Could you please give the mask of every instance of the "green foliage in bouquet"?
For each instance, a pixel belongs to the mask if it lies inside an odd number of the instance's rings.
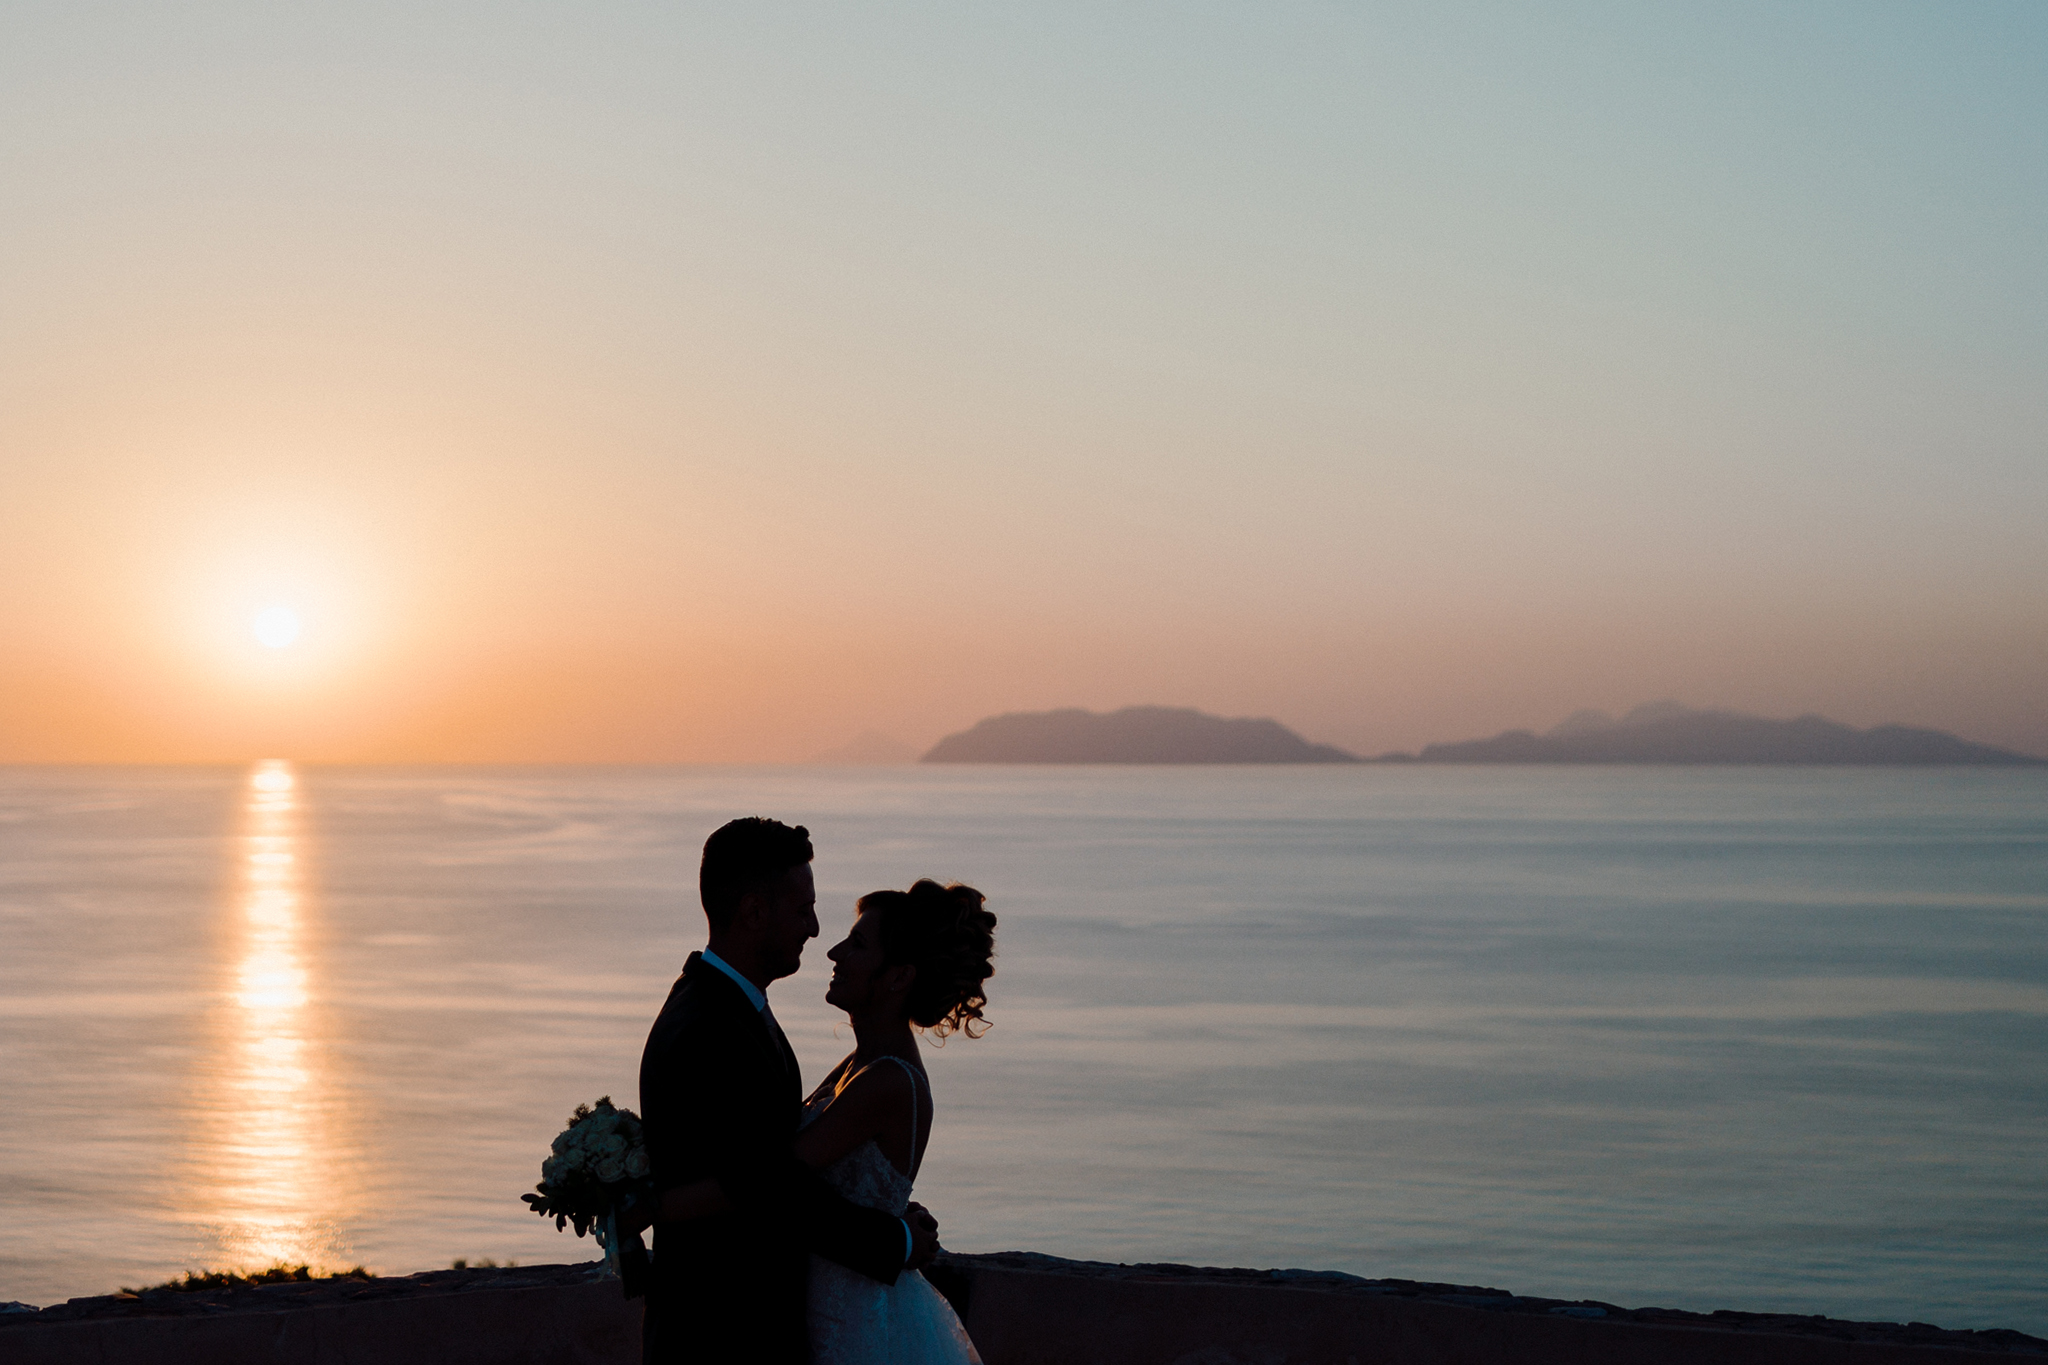
[[[593,1105],[579,1105],[542,1165],[542,1177],[534,1192],[520,1196],[538,1215],[555,1218],[558,1230],[573,1224],[576,1235],[583,1236],[633,1195],[652,1196],[652,1184],[640,1117],[629,1110],[617,1109],[606,1095]]]

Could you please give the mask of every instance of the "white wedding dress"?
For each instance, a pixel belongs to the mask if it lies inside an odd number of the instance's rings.
[[[808,1316],[813,1365],[982,1365],[979,1357],[949,1302],[917,1271],[905,1270],[892,1285],[885,1285],[815,1254],[810,1258]],[[910,1198],[912,1178],[899,1172],[871,1138],[826,1169],[823,1175],[837,1191],[852,1202],[902,1217]],[[924,1091],[925,1080],[912,1065],[896,1057],[885,1057],[911,1073],[913,1097],[912,1152],[916,1151],[916,1096]],[[830,1106],[834,1093],[823,1089],[806,1102],[804,1120],[807,1125]]]

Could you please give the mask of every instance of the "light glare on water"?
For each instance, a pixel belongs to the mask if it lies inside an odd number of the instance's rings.
[[[232,920],[233,986],[211,1010],[212,1048],[195,1072],[197,1088],[189,1109],[193,1124],[177,1196],[202,1230],[195,1258],[210,1266],[259,1267],[279,1262],[332,1267],[349,1256],[345,1228],[355,1215],[345,1174],[348,1152],[334,1051],[313,1008],[313,903],[302,870],[301,810],[290,765],[270,761],[250,773],[243,803],[239,878],[225,908]]]

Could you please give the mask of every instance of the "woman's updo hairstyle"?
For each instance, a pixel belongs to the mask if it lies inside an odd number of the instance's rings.
[[[907,891],[879,890],[859,899],[858,910],[879,916],[880,943],[887,966],[914,965],[917,970],[906,1001],[909,1019],[941,1040],[956,1031],[978,1038],[990,1025],[981,1015],[987,999],[983,984],[993,973],[995,915],[984,908],[985,897],[977,889],[961,884],[945,886],[922,878]]]

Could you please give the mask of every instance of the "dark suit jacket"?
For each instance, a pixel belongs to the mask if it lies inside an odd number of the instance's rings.
[[[848,1202],[790,1152],[802,1115],[803,1090],[795,1056],[733,981],[693,952],[649,1034],[640,1072],[641,1111],[654,1183],[659,1190],[714,1177],[738,1211],[733,1214],[655,1227],[644,1342],[648,1365],[740,1361],[808,1365],[805,1307],[808,1253],[816,1252],[884,1283],[894,1283],[905,1258],[905,1233],[897,1217]]]

